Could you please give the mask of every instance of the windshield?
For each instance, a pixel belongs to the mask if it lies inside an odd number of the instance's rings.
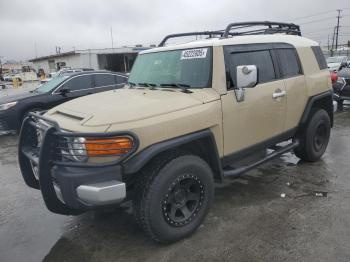
[[[146,86],[168,86],[177,87],[179,86],[195,88],[200,88],[209,87],[211,83],[212,53],[212,48],[200,48],[198,49],[177,50],[140,54],[137,58],[134,64],[131,72],[129,76],[129,84],[132,85],[134,84]]]
[[[346,60],[346,57],[330,57],[326,59],[327,61],[327,63],[341,63],[341,62]]]
[[[54,77],[48,82],[38,87],[35,91],[42,93],[45,93],[50,91],[55,88],[60,84],[66,79],[69,77],[67,76],[57,76],[55,77]]]

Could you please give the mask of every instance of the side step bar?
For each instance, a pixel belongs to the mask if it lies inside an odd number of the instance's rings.
[[[225,170],[223,172],[223,176],[226,177],[238,176],[245,172],[246,172],[270,160],[294,149],[299,145],[299,141],[297,140],[285,146],[281,147],[265,157],[265,158],[258,160],[258,161],[246,166],[240,167],[235,169]]]

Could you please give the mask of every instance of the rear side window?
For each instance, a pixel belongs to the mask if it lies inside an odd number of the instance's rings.
[[[237,66],[246,65],[256,65],[258,72],[258,83],[264,83],[275,80],[276,78],[275,72],[271,55],[269,50],[261,50],[257,51],[242,52],[234,53],[229,54],[229,72],[234,86],[236,86],[237,81],[236,76],[237,71],[236,70]]]
[[[92,88],[92,76],[90,75],[81,75],[83,76],[79,76],[75,77],[68,81],[64,84],[64,88],[68,88],[71,91],[78,91],[80,90]]]
[[[116,80],[117,84],[122,84],[127,82],[128,80],[129,79],[125,76],[119,75],[115,75]]]
[[[297,54],[295,50],[296,49],[277,49],[276,52],[279,58],[282,77],[285,78],[296,76],[302,74],[302,72]]]
[[[109,86],[117,84],[116,83],[115,75],[109,74],[96,74],[94,75],[95,81],[95,87]]]
[[[314,54],[319,66],[320,70],[327,69],[327,64],[323,53],[320,47],[321,46],[312,46],[311,48]]]

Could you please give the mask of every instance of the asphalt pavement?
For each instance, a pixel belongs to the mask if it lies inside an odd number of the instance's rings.
[[[346,105],[337,112],[329,146],[322,160],[316,163],[303,163],[290,152],[236,179],[228,179],[222,184],[217,186],[215,200],[208,216],[204,223],[195,234],[186,239],[171,245],[159,245],[146,238],[133,219],[129,205],[102,212],[90,212],[76,217],[56,215],[49,212],[46,208],[39,192],[25,186],[19,170],[17,159],[17,136],[4,136],[0,138],[0,261],[117,261],[262,261],[349,261],[350,252],[350,106]]]

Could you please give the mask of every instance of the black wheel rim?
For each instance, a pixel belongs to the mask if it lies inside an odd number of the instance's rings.
[[[171,225],[176,227],[183,226],[191,222],[197,215],[201,208],[204,196],[204,189],[203,185],[198,177],[194,175],[188,174],[181,176],[177,179],[170,185],[166,194],[163,201],[162,208],[163,214],[167,223]]]
[[[322,124],[320,124],[317,128],[315,133],[314,140],[314,146],[317,151],[320,151],[323,147],[324,146],[327,139],[327,129],[326,125]]]

